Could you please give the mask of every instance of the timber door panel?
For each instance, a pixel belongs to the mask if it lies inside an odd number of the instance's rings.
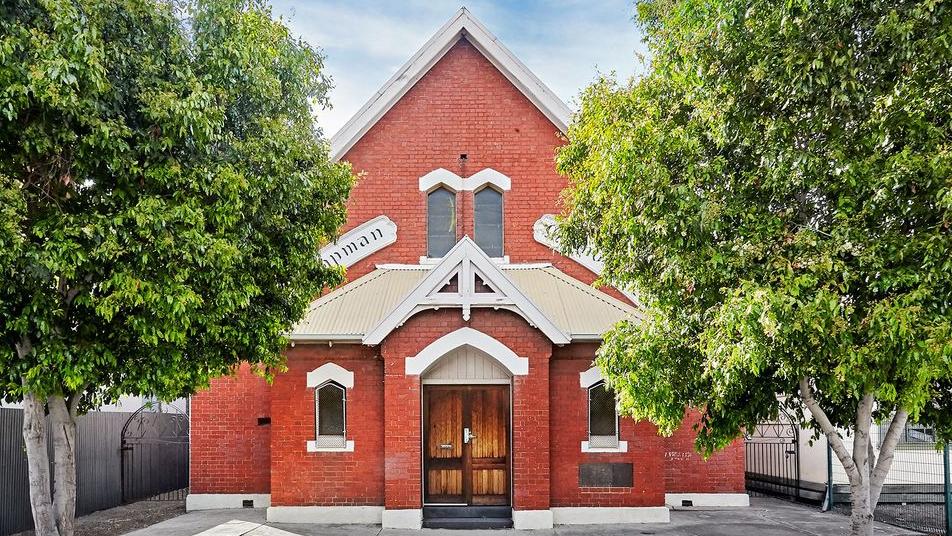
[[[509,387],[501,385],[481,386],[424,386],[424,444],[426,448],[424,455],[424,502],[429,503],[448,503],[478,505],[508,505],[510,484],[509,447]]]

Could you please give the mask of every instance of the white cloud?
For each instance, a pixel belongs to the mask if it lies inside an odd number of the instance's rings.
[[[330,98],[334,109],[318,111],[318,121],[328,136],[337,131],[409,57],[425,43],[459,8],[459,0],[407,0],[400,2],[373,0],[353,2],[274,0],[274,13],[285,17],[293,32],[327,54],[326,67],[335,82]],[[472,13],[570,106],[582,89],[594,80],[597,73],[617,72],[622,79],[641,72],[635,53],[644,50],[633,22],[633,7],[625,0],[594,2],[575,0],[512,2],[477,0],[466,3]]]

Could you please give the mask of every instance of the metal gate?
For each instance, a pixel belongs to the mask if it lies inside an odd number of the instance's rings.
[[[745,475],[746,487],[749,492],[800,499],[801,495],[799,455],[799,427],[794,419],[782,409],[776,421],[758,424],[745,438]]]
[[[145,499],[152,500],[184,500],[188,488],[189,426],[188,415],[172,405],[146,406],[139,409],[126,421],[121,433],[121,465],[122,499],[124,503]]]

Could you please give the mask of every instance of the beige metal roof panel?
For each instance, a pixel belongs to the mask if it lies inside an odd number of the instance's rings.
[[[295,340],[359,340],[394,308],[427,274],[431,267],[402,267],[398,268],[380,268],[314,301],[303,318],[295,327],[291,335]],[[503,271],[522,292],[560,329],[575,339],[589,339],[598,337],[623,318],[640,316],[637,309],[573,278],[553,267],[542,265],[532,265],[525,267],[503,267]]]
[[[638,317],[637,309],[571,277],[553,267],[528,269],[503,270],[523,292],[531,300],[557,325],[574,338],[584,338],[599,337],[620,320],[627,317]]]
[[[426,273],[426,269],[412,270],[400,270],[378,269],[312,302],[305,316],[295,327],[292,332],[292,338],[298,339],[345,338],[360,339],[363,335],[392,310],[401,299],[413,289]]]

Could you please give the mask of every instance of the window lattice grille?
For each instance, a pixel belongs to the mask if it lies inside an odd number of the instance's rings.
[[[589,446],[595,448],[613,448],[618,446],[618,422],[615,397],[613,392],[606,387],[603,382],[592,386],[589,390]]]

